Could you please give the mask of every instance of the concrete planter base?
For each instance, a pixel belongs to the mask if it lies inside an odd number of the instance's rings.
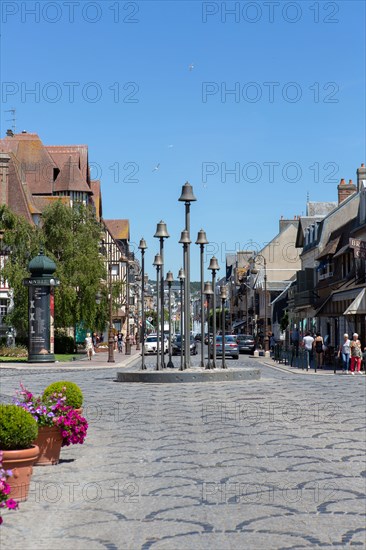
[[[260,368],[242,368],[240,369],[216,369],[210,370],[198,369],[194,369],[182,371],[174,368],[174,372],[170,371],[147,371],[117,372],[117,382],[134,383],[191,383],[225,381],[259,380],[261,377]]]

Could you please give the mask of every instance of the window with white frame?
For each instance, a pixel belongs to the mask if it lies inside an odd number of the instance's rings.
[[[0,326],[4,324],[3,320],[7,313],[7,309],[8,301],[7,299],[0,299]]]

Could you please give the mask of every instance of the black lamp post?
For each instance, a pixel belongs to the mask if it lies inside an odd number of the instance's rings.
[[[112,304],[113,300],[112,291],[112,266],[111,259],[109,256],[108,268],[109,266],[109,322],[108,345],[108,362],[115,362],[114,355],[114,338],[113,331]]]
[[[144,255],[147,248],[147,244],[143,238],[141,238],[138,249],[141,251],[141,274],[142,278],[141,287],[141,300],[142,310],[141,319],[142,323],[141,330],[140,334],[141,334],[140,338],[142,347],[142,355],[141,370],[146,370],[145,359],[145,327],[146,323],[145,316],[145,266],[144,264],[145,260]]]
[[[215,346],[216,340],[216,273],[220,268],[218,264],[217,260],[215,256],[213,256],[210,261],[208,269],[212,271],[212,279],[213,301],[213,319],[212,323],[213,329],[213,368],[216,368],[216,344]]]
[[[161,367],[165,369],[164,354],[164,297],[164,239],[170,237],[166,225],[162,220],[157,224],[157,228],[155,233],[154,238],[159,238],[160,242],[160,256],[161,260],[160,281],[161,319],[161,348],[162,352],[161,357]]]
[[[130,328],[130,267],[129,252],[127,252],[126,271],[126,320],[127,324],[126,329],[126,333],[125,354],[127,355],[131,355]]]
[[[257,258],[261,258],[263,262],[264,272],[264,344],[265,354],[267,355],[269,351],[269,342],[268,331],[267,318],[268,320],[267,313],[267,265],[266,258],[261,254],[255,254],[254,260],[256,263]],[[257,274],[258,270],[254,268],[250,270],[252,274]]]
[[[136,350],[140,350],[141,349],[140,345],[141,335],[141,331],[139,327],[139,321],[140,313],[139,309],[140,299],[140,287],[138,283],[139,280],[140,282],[140,278],[139,276],[135,276],[135,281],[136,281],[134,289],[135,287],[136,304],[137,308],[136,315],[137,333],[136,344]]]
[[[173,275],[171,271],[168,271],[166,277],[166,281],[168,285],[168,317],[169,329],[168,342],[169,360],[167,366],[167,368],[174,368],[174,365],[172,361],[171,340],[171,287],[172,283],[174,280]]]
[[[210,298],[213,294],[212,286],[211,282],[206,282],[204,286],[204,294],[206,295],[207,303],[207,314],[208,336],[208,360],[207,364],[205,368],[209,369],[213,368],[211,364],[211,349],[210,334],[209,325],[210,303]],[[213,340],[213,345],[215,345],[215,343]]]
[[[185,369],[189,368],[190,364],[189,357],[190,359],[190,322],[189,318],[190,314],[189,305],[191,304],[187,304],[189,297],[187,293],[187,277],[186,272],[184,269],[185,277],[184,300],[184,323],[182,336],[182,348],[184,344],[184,367]],[[184,229],[181,233],[181,237],[179,243],[183,244],[183,255],[184,265],[187,265],[188,261],[187,258],[189,245],[191,242],[188,231]],[[188,323],[186,322],[188,317]]]
[[[159,313],[160,303],[159,305],[160,299],[160,282],[159,277],[160,273],[160,269],[162,265],[162,262],[160,254],[156,254],[155,257],[153,264],[156,268],[157,274],[157,326],[157,363],[156,370],[158,370],[159,371],[161,367],[159,359],[159,352],[160,354],[159,348],[160,344],[159,339],[160,341],[159,326]],[[164,350],[162,346],[162,354]]]
[[[183,267],[186,276],[185,283],[185,313],[184,317],[185,329],[185,337],[184,341],[185,351],[185,364],[187,369],[190,365],[190,245],[190,203],[197,200],[193,193],[193,188],[187,181],[182,187],[182,194],[178,200],[185,203],[185,230],[187,233],[188,239],[185,260]]]
[[[180,281],[180,299],[181,303],[180,310],[180,320],[181,342],[180,365],[180,371],[184,370],[183,357],[183,342],[184,320],[184,286],[185,274],[183,269],[181,268],[178,274],[178,277]]]
[[[227,290],[226,288],[223,284],[220,288],[220,295],[222,306],[222,368],[226,370],[225,355],[225,304],[227,297]]]
[[[197,239],[195,244],[200,245],[200,288],[201,312],[201,361],[200,365],[203,369],[204,365],[204,324],[205,320],[204,313],[204,247],[208,242],[205,231],[202,228],[198,233]]]

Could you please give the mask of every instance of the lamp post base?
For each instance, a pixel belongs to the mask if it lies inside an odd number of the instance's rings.
[[[109,337],[108,344],[108,362],[115,362],[114,355],[114,339],[113,337]]]

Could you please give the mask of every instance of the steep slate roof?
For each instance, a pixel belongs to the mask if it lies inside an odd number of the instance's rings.
[[[9,164],[9,171],[8,192],[7,203],[6,203],[13,212],[25,218],[30,224],[34,223],[32,216],[32,214],[36,214],[40,212],[35,205],[26,183],[22,183],[16,160],[12,153],[8,153],[10,157]]]
[[[112,237],[116,240],[123,240],[130,241],[130,235],[129,220],[126,219],[108,220],[103,219],[104,223]]]
[[[92,195],[92,191],[82,174],[77,163],[73,160],[71,155],[70,155],[61,169],[54,183],[54,192],[69,191],[74,191],[85,192]]]
[[[312,202],[308,201],[307,204],[306,211],[306,215],[310,217],[315,216],[319,216],[323,217],[330,213],[333,210],[338,206],[338,202]]]
[[[25,180],[28,185],[31,194],[52,194],[53,188],[53,176],[54,170],[57,166],[43,145],[39,137],[36,133],[23,133],[16,134],[12,137],[7,136],[0,141],[0,150],[7,152],[12,152],[16,157],[21,169],[22,176],[22,180]]]
[[[312,225],[318,222],[321,222],[324,216],[301,216],[299,219],[299,223],[297,231],[296,240],[295,246],[298,248],[302,248],[304,245],[304,239],[307,228]]]
[[[83,177],[89,186],[90,184],[90,179],[88,157],[88,145],[62,145],[64,146],[56,145],[46,145],[45,148],[49,153],[59,168],[65,165],[66,161],[71,157],[73,163],[78,166],[81,171]]]

